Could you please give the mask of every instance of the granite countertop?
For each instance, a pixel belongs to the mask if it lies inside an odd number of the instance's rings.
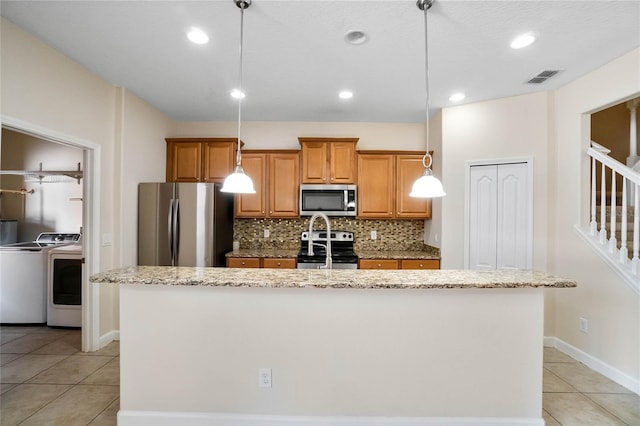
[[[341,288],[364,289],[432,289],[455,288],[521,288],[534,287],[567,288],[578,286],[575,281],[556,277],[541,272],[523,271],[417,270],[330,270],[264,269],[183,267],[135,266],[100,273],[92,276],[89,281],[100,283],[139,284],[202,286],[277,288]]]
[[[432,259],[439,260],[440,256],[438,251],[432,251],[416,250],[412,251],[402,250],[366,250],[362,251],[355,251],[359,259],[422,259],[427,260]],[[226,257],[253,258],[297,258],[298,250],[286,249],[279,249],[269,248],[267,249],[241,249],[226,253]]]
[[[383,250],[379,251],[357,251],[358,259],[411,259],[434,260],[439,260],[440,256],[438,252],[420,251],[387,250]]]
[[[226,257],[253,258],[297,258],[298,250],[284,249],[238,249],[240,250],[233,251],[226,253]]]

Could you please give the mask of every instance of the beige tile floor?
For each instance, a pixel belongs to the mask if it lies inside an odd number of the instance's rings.
[[[99,351],[91,353],[81,353],[80,332],[76,330],[53,329],[45,327],[0,327],[0,383],[0,425],[93,425],[115,425],[117,412],[119,408],[119,342],[114,342]],[[613,382],[566,355],[552,348],[544,348],[543,391],[543,416],[548,426],[593,426],[616,425],[640,426],[640,396]]]

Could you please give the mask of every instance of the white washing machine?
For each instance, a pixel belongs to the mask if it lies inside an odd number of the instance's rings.
[[[47,281],[47,326],[73,327],[82,327],[82,245],[70,245],[62,247],[51,249],[48,254]]]
[[[46,280],[48,253],[56,247],[79,243],[81,237],[80,234],[73,234],[51,233],[41,233],[35,241],[17,243],[0,246],[0,324],[41,324],[47,322],[47,285]]]

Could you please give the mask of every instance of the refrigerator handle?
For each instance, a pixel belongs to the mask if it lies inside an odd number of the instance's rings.
[[[174,262],[173,239],[173,229],[174,203],[174,199],[171,199],[168,211],[167,226],[167,237],[169,245],[169,249],[171,262],[172,266]]]
[[[173,233],[174,249],[173,249],[175,261],[174,262],[174,266],[178,266],[179,257],[180,239],[180,218],[179,203],[179,199],[176,199],[175,202],[174,214],[173,227]]]

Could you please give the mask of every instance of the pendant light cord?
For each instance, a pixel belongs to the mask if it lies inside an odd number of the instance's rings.
[[[249,5],[245,2],[241,1],[237,3],[237,4],[241,11],[240,28],[239,60],[238,83],[239,87],[238,108],[238,118],[237,145],[238,143],[236,160],[237,166],[241,166],[241,121],[242,103],[242,99],[244,95],[242,90],[243,70],[243,43],[244,9]]]
[[[428,44],[428,11],[432,5],[434,0],[418,0],[417,5],[424,13],[425,44],[425,98],[426,110],[425,114],[426,118],[426,152],[423,158],[423,164],[425,168],[430,168],[433,162],[431,154],[429,152],[429,115],[430,117],[429,108],[429,67]],[[429,160],[428,166],[426,162],[427,157]]]

